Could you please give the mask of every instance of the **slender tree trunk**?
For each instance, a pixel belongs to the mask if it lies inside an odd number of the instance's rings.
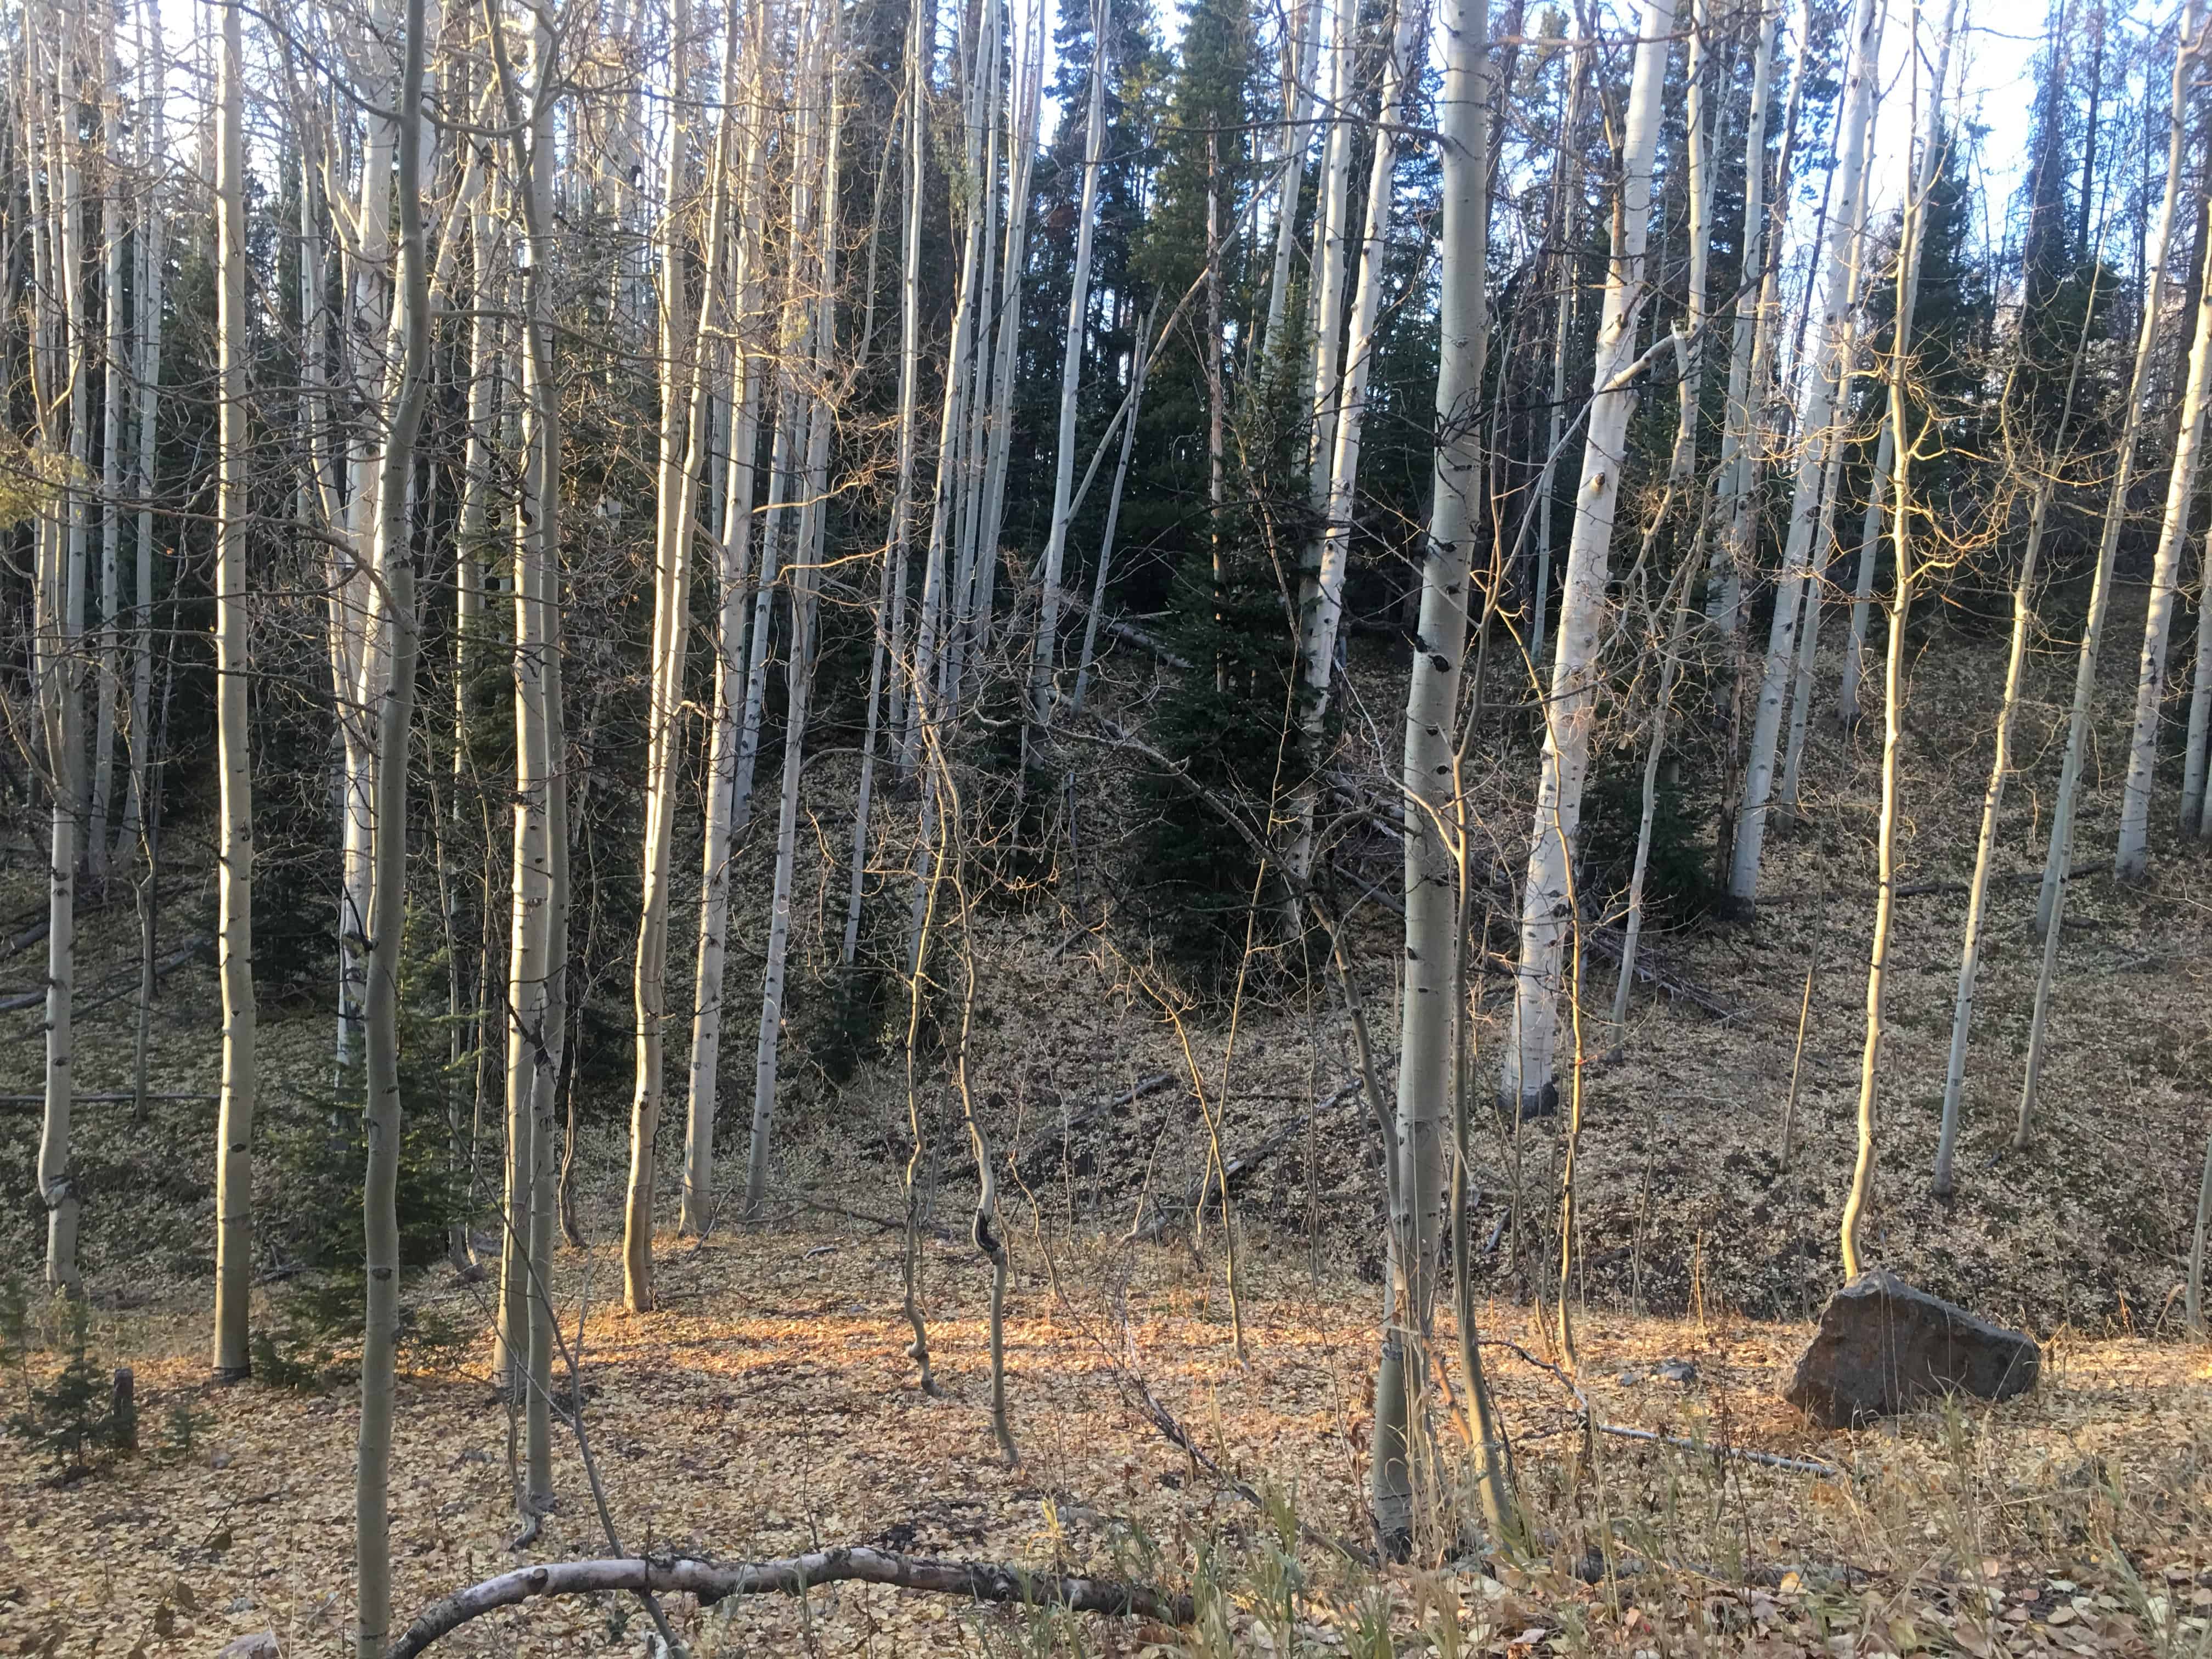
[[[2189,1330],[2201,1338],[2207,1334],[2204,1294],[2208,1233],[2212,1233],[2212,1133],[2209,1133],[2196,1210],[2194,1231],[2185,1281],[2185,1316]]]
[[[835,344],[836,249],[839,220],[838,175],[841,122],[836,99],[836,27],[830,21],[816,44],[817,98],[828,106],[826,147],[821,150],[821,209],[817,293],[812,309],[810,414],[800,478],[803,501],[790,568],[792,639],[784,752],[767,959],[764,968],[744,1203],[745,1216],[757,1218],[765,1197],[775,1102],[805,735],[816,651],[816,597],[824,539],[829,456],[833,414],[826,388]],[[800,200],[793,205],[794,235],[802,235],[811,221],[811,177],[799,180]],[[810,131],[799,165],[812,167],[815,140]],[[797,298],[799,266],[793,260],[793,298]]]
[[[121,88],[112,85],[103,88],[105,172],[100,216],[104,258],[101,293],[105,316],[102,371],[101,538],[96,707],[92,759],[90,810],[84,848],[87,873],[96,883],[105,884],[110,866],[117,716],[120,693],[120,540],[127,331],[124,298],[125,241],[120,179],[123,161]],[[112,33],[97,46],[107,64],[114,61]]]
[[[1304,343],[1284,332],[1301,186],[1312,136],[1316,61],[1319,52],[1322,0],[1304,0],[1293,37],[1285,43],[1283,153],[1276,191],[1276,242],[1263,341],[1276,374],[1289,374]]]
[[[1052,718],[1063,560],[1070,519],[1075,459],[1077,407],[1090,297],[1090,277],[1100,168],[1105,133],[1103,106],[1108,33],[1111,17],[1111,0],[1097,0],[1092,19],[1095,46],[1087,113],[1082,192],[1062,356],[1060,395],[1052,517],[1042,564],[1042,586],[1038,624],[1032,653],[1030,703],[1033,733],[1025,733],[1024,750],[1030,750]]]
[[[1295,799],[1296,823],[1286,863],[1294,884],[1303,884],[1311,874],[1315,816],[1323,759],[1322,749],[1349,560],[1366,399],[1382,284],[1397,147],[1394,131],[1404,92],[1415,20],[1412,8],[1394,3],[1387,23],[1390,42],[1384,64],[1367,194],[1360,261],[1335,411],[1319,544],[1300,589],[1299,714],[1303,775]]]
[[[659,240],[662,374],[657,504],[653,675],[650,710],[641,916],[634,982],[637,1052],[623,1245],[625,1302],[632,1312],[645,1312],[653,1305],[652,1253],[659,1124],[664,1089],[666,958],[672,834],[678,781],[692,547],[707,438],[704,347],[720,307],[726,191],[718,163],[726,160],[726,145],[717,143],[708,185],[712,199],[706,231],[704,299],[696,338],[688,307],[684,216],[678,209],[688,179],[690,120],[679,113],[672,130]],[[674,0],[672,86],[680,89],[687,82],[691,19],[689,0]]]
[[[1428,1364],[1427,1334],[1446,1218],[1447,1125],[1464,1115],[1464,1030],[1462,900],[1443,826],[1466,819],[1454,744],[1468,619],[1469,560],[1481,524],[1484,461],[1480,441],[1487,338],[1488,17],[1487,0],[1449,0],[1440,15],[1445,72],[1436,117],[1442,129],[1441,349],[1435,407],[1437,436],[1416,645],[1407,697],[1402,775],[1407,800],[1404,835],[1405,975],[1401,1012],[1401,1058],[1389,1158],[1389,1279],[1376,1389],[1376,1424],[1370,1498],[1378,1535],[1394,1551],[1411,1543],[1424,1445],[1419,1403]],[[1473,1326],[1473,1300],[1463,1282],[1455,1300],[1477,1494],[1483,1522],[1498,1545],[1517,1547],[1523,1533],[1507,1443],[1492,1410]],[[1663,68],[1668,16],[1646,9],[1643,26],[1660,38],[1639,50],[1638,92]],[[1463,834],[1456,876],[1466,881]]]
[[[1741,239],[1744,252],[1732,323],[1726,410],[1718,464],[1722,483],[1723,534],[1716,538],[1707,582],[1706,616],[1717,635],[1732,640],[1738,631],[1742,574],[1735,528],[1742,501],[1755,476],[1761,392],[1754,387],[1752,372],[1768,307],[1763,273],[1748,308],[1742,292],[1768,264],[1769,212],[1766,204],[1768,118],[1771,108],[1772,70],[1782,15],[1779,4],[1761,0],[1746,131],[1745,203]],[[1787,201],[1788,180],[1783,179],[1778,192]]]
[[[366,1311],[356,1501],[359,1599],[356,1651],[362,1659],[381,1659],[391,1629],[391,1562],[388,1506],[400,1263],[396,1195],[402,1130],[398,1021],[407,864],[408,751],[412,724],[417,634],[408,508],[416,438],[427,401],[430,324],[421,193],[426,0],[407,0],[397,146],[399,289],[397,310],[402,351],[391,386],[391,419],[380,456],[375,561],[387,594],[392,655],[379,720],[373,887],[369,918],[366,1015],[368,1151],[363,1204],[366,1251]]]
[[[1328,486],[1328,465],[1333,456],[1341,341],[1352,130],[1346,106],[1353,95],[1357,0],[1325,0],[1332,8],[1332,37],[1327,50],[1328,70],[1328,120],[1316,221],[1318,268],[1311,277],[1314,341],[1309,406],[1310,418],[1308,465],[1310,492],[1316,510],[1325,509]]]
[[[1852,283],[1852,215],[1838,214],[1830,228],[1818,356],[1808,371],[1798,427],[1801,446],[1789,530],[1777,583],[1770,636],[1754,718],[1730,872],[1729,896],[1746,908],[1754,902],[1785,696],[1794,667],[1797,620],[1817,520],[1827,447],[1836,441],[1835,411],[1850,340],[1847,306]],[[1839,119],[1844,137],[1838,171],[1846,208],[1856,199],[1872,137],[1878,65],[1875,59],[1879,9],[1869,0],[1859,0],[1853,13],[1851,57]]]
[[[2154,224],[2143,289],[2142,319],[2112,470],[2099,551],[2081,646],[2057,792],[2051,808],[2051,826],[2034,926],[2045,948],[2039,972],[2013,1146],[2024,1149],[2032,1132],[2072,854],[2075,805],[2087,749],[2099,653],[2150,380],[2150,368],[2163,324],[2164,267],[2172,246],[2172,228],[2186,155],[2188,95],[2202,47],[2199,0],[2187,0],[2180,24],[2172,86],[2167,172],[2163,199]]]
[[[1954,1188],[1954,1165],[1989,884],[1994,865],[1998,824],[2007,781],[2012,767],[2011,747],[2027,648],[2035,624],[2033,607],[2041,550],[2056,487],[2051,464],[2039,469],[2027,539],[2014,592],[2014,623],[1990,780],[1986,791],[1966,921],[1932,1188],[1936,1196],[1948,1196]],[[2058,455],[2063,453],[2090,324],[2094,320],[2097,273],[2093,275],[2082,330],[2071,360],[2054,447]]]
[[[156,554],[154,534],[158,398],[161,351],[164,217],[157,190],[149,183],[136,241],[134,290],[135,376],[137,394],[137,526],[134,565],[137,592],[130,720],[130,773],[117,854],[119,860],[144,839],[143,816],[146,812],[154,657],[153,634]],[[165,58],[155,4],[149,0],[142,15],[142,101],[144,108],[142,157],[150,171],[153,159],[165,155]]]
[[[2114,864],[2114,874],[2123,880],[2142,880],[2149,870],[2148,827],[2166,689],[2169,637],[2179,593],[2181,571],[2205,422],[2208,391],[2212,391],[2212,234],[2203,237],[2208,279],[2198,283],[2197,313],[2160,532],[2152,568],[2128,763],[2124,778]]]
[[[1634,359],[1637,326],[1645,291],[1644,258],[1651,198],[1652,168],[1674,16],[1673,0],[1646,0],[1640,11],[1635,66],[1623,136],[1621,184],[1612,253],[1594,362],[1593,392],[1555,649],[1534,821],[1525,883],[1513,1027],[1501,1078],[1500,1097],[1509,1112],[1551,1110],[1559,1097],[1553,1074],[1562,948],[1576,906],[1571,866],[1597,703],[1599,643],[1607,619],[1609,550],[1635,391],[1621,379]]]
[[[1564,432],[1567,360],[1580,264],[1575,244],[1580,216],[1582,185],[1573,155],[1588,53],[1571,45],[1558,134],[1555,140],[1550,233],[1553,240],[1551,259],[1555,287],[1553,368],[1544,459],[1536,485],[1537,549],[1530,584],[1526,658],[1533,667],[1544,660],[1548,634],[1557,464]]]
[[[1887,392],[1889,423],[1897,435],[1892,483],[1891,519],[1895,581],[1886,651],[1883,744],[1881,768],[1881,802],[1876,830],[1877,892],[1866,989],[1866,1023],[1858,1101],[1856,1157],[1840,1227],[1840,1250],[1847,1280],[1861,1273],[1860,1232],[1873,1196],[1889,958],[1895,900],[1905,665],[1905,640],[1916,578],[1912,546],[1911,469],[1916,447],[1907,426],[1907,380],[1912,361],[1913,316],[1926,201],[1937,172],[1942,88],[1949,52],[1956,0],[1947,0],[1919,167],[1902,208],[1896,270],[1897,307]],[[1918,12],[1916,5],[1909,50],[1916,82],[1919,61]]]
[[[1086,699],[1090,677],[1096,657],[1097,636],[1106,600],[1115,534],[1129,467],[1149,363],[1150,330],[1158,308],[1156,303],[1136,343],[1132,368],[1130,404],[1123,423],[1121,448],[1109,500],[1076,682],[1071,699],[1072,711],[1080,714]]]
[[[730,453],[718,550],[719,603],[714,672],[714,721],[709,746],[703,845],[702,889],[695,983],[679,1231],[702,1235],[712,1215],[712,1164],[719,1083],[718,1072],[735,825],[741,689],[745,682],[744,607],[757,430],[758,380],[743,341],[733,341]],[[753,231],[748,221],[760,149],[757,122],[749,125],[741,191],[727,216],[734,242],[734,285],[739,299],[732,332],[744,326],[753,286]],[[734,96],[738,12],[733,9],[726,47],[722,118],[717,153],[725,159],[735,137]],[[757,64],[756,87],[765,84]]]
[[[257,1012],[252,970],[253,806],[247,722],[250,659],[246,546],[249,466],[246,403],[246,243],[241,22],[237,7],[223,10],[217,111],[218,378],[219,477],[216,574],[216,701],[220,778],[218,968],[223,1009],[222,1096],[217,1137],[216,1205],[216,1283],[213,1365],[217,1380],[235,1381],[250,1374],[248,1327],[253,1231],[252,1139],[257,1089]]]

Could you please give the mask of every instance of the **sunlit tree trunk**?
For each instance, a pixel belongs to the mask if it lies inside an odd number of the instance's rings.
[[[362,1659],[380,1659],[392,1627],[389,1488],[400,1264],[396,1194],[402,1130],[398,1021],[407,862],[408,748],[411,732],[417,636],[409,518],[410,480],[428,392],[430,323],[421,195],[425,0],[406,0],[404,70],[400,88],[396,193],[399,228],[398,321],[402,351],[389,387],[391,416],[380,459],[375,563],[387,590],[392,655],[379,718],[373,889],[369,917],[366,1007],[367,1158],[363,1203],[366,1253],[366,1311],[356,1500],[356,1556],[359,1577],[356,1654]]]
[[[219,1381],[249,1375],[248,1323],[253,1237],[252,1139],[257,1095],[257,1011],[252,978],[253,803],[248,737],[249,635],[246,544],[249,466],[246,398],[246,227],[244,196],[242,53],[240,12],[234,6],[222,10],[217,107],[218,511],[216,635],[219,799],[218,968],[222,1002],[222,1063],[216,1173],[216,1278],[213,1366]]]
[[[1761,855],[1786,696],[1795,665],[1797,621],[1817,520],[1827,447],[1836,441],[1835,410],[1850,344],[1848,303],[1852,284],[1852,214],[1872,137],[1876,79],[1875,45],[1879,9],[1869,0],[1859,0],[1854,9],[1850,65],[1839,121],[1844,137],[1838,173],[1845,212],[1837,215],[1829,232],[1817,353],[1808,369],[1797,427],[1800,447],[1789,528],[1776,586],[1770,635],[1753,722],[1730,871],[1729,896],[1741,906],[1756,898]]]
[[[1426,1340],[1443,1231],[1446,1176],[1455,1166],[1446,1127],[1466,1117],[1455,1058],[1464,1060],[1466,1010],[1462,1006],[1462,904],[1446,825],[1467,821],[1455,757],[1455,732],[1468,631],[1470,560],[1485,508],[1480,433],[1486,348],[1488,19],[1487,0],[1447,0],[1440,12],[1445,72],[1435,116],[1441,128],[1440,358],[1435,405],[1437,438],[1419,619],[1407,698],[1401,775],[1406,795],[1403,878],[1406,968],[1401,1012],[1401,1057],[1393,1136],[1389,1281],[1376,1389],[1376,1419],[1370,1499],[1379,1538],[1401,1552],[1412,1540],[1424,1443],[1419,1409],[1429,1356]],[[1508,1445],[1493,1409],[1472,1323],[1472,1296],[1456,1297],[1474,1475],[1483,1521],[1496,1544],[1510,1550],[1523,1540]],[[1639,52],[1638,90],[1664,66],[1666,18],[1660,15],[1657,43]],[[1640,59],[1656,52],[1660,65],[1647,71]]]
[[[717,320],[722,269],[724,180],[711,177],[701,329],[696,339],[687,301],[685,213],[680,208],[689,176],[691,120],[679,114],[672,130],[659,244],[662,370],[656,533],[654,623],[641,914],[634,982],[637,1052],[623,1245],[625,1302],[634,1313],[653,1307],[653,1243],[658,1133],[664,1085],[666,956],[673,822],[677,799],[693,538],[707,437],[707,378],[702,370],[706,328]],[[691,21],[689,0],[674,0],[672,86],[681,90],[687,84]],[[726,146],[716,145],[715,162],[726,161]]]
[[[153,537],[162,319],[164,216],[157,189],[149,182],[134,251],[134,373],[137,400],[136,485],[138,499],[134,564],[136,602],[132,621],[132,675],[129,723],[129,776],[116,856],[122,860],[141,843],[149,805],[148,776],[152,754],[150,726],[154,657],[153,627],[157,554]],[[142,160],[151,176],[153,161],[166,154],[164,112],[166,60],[154,0],[147,0],[141,33]]]
[[[2076,674],[2034,926],[2044,947],[2036,988],[2013,1145],[2024,1149],[2032,1132],[2072,854],[2075,805],[2087,744],[2100,645],[2109,605],[2118,541],[2127,513],[2136,454],[2151,385],[2151,368],[2163,325],[2164,266],[2174,246],[2172,228],[2187,152],[2189,94],[2203,46],[2200,0],[2187,0],[2180,23],[2172,84],[2167,165],[2164,193],[2147,252],[2142,320],[2124,410],[2115,450],[2098,557],[2077,659]]]
[[[1644,264],[1656,146],[1674,14],[1672,0],[1646,0],[1640,9],[1635,65],[1623,135],[1621,173],[1613,246],[1594,361],[1593,392],[1556,641],[1532,840],[1526,874],[1512,1032],[1503,1065],[1500,1096],[1508,1112],[1548,1110],[1559,1101],[1553,1068],[1563,948],[1575,909],[1571,866],[1596,708],[1598,647],[1607,618],[1608,556],[1630,419],[1638,394],[1623,379],[1635,359],[1636,327],[1645,293]]]
[[[2148,873],[2149,818],[2166,683],[2169,636],[2179,593],[2181,571],[2205,422],[2208,390],[2212,390],[2212,280],[2199,283],[2198,301],[2160,531],[2152,566],[2128,763],[2124,776],[2114,863],[2115,876],[2125,880],[2139,880]],[[2207,237],[2207,272],[2212,274],[2212,237]]]
[[[830,445],[834,413],[825,388],[834,350],[840,118],[836,100],[836,26],[825,21],[800,76],[809,89],[791,214],[793,246],[789,304],[799,307],[803,271],[797,252],[811,232],[819,241],[809,329],[787,337],[809,340],[807,433],[796,483],[802,502],[789,568],[791,637],[784,751],[769,925],[756,1052],[755,1083],[744,1210],[748,1218],[757,1217],[765,1195],[775,1103],[807,717],[814,665],[816,592],[824,539]],[[827,141],[817,134],[827,106]],[[821,202],[818,227],[814,203]]]

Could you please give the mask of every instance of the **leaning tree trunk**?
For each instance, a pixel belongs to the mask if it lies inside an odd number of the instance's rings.
[[[421,193],[426,0],[407,0],[398,148],[398,314],[401,354],[389,392],[391,418],[381,456],[374,563],[387,598],[392,653],[377,733],[377,793],[365,1008],[367,1164],[364,1186],[366,1305],[356,1502],[359,1597],[356,1652],[360,1659],[381,1659],[392,1628],[389,1484],[400,1261],[396,1196],[402,1129],[398,1020],[407,861],[408,751],[412,724],[417,634],[408,506],[416,442],[427,400],[430,325]]]
[[[244,198],[242,52],[240,15],[234,6],[223,11],[217,114],[218,408],[219,468],[216,635],[219,801],[218,847],[218,965],[222,1005],[222,1058],[216,1177],[216,1277],[213,1366],[217,1380],[238,1380],[250,1374],[248,1327],[253,1231],[251,1149],[257,1082],[257,1012],[252,974],[253,809],[247,726],[249,641],[246,606],[248,466],[246,398],[246,229]]]
[[[1295,796],[1295,823],[1286,864],[1293,884],[1305,883],[1311,872],[1322,749],[1351,545],[1358,474],[1381,291],[1397,149],[1395,129],[1403,96],[1416,17],[1412,7],[1394,3],[1389,18],[1389,47],[1384,64],[1366,200],[1361,258],[1333,426],[1321,526],[1308,577],[1301,584],[1298,673],[1301,777]]]
[[[1770,635],[1754,718],[1730,871],[1729,895],[1736,905],[1748,907],[1756,898],[1760,859],[1786,696],[1794,669],[1798,615],[1815,529],[1827,448],[1835,440],[1834,416],[1850,342],[1848,305],[1852,279],[1851,215],[1838,214],[1829,231],[1818,358],[1808,367],[1798,426],[1801,445],[1788,533],[1777,581]],[[1856,201],[1870,143],[1878,65],[1875,60],[1878,8],[1869,0],[1857,0],[1853,20],[1850,65],[1839,119],[1844,137],[1838,172],[1844,203]]]
[[[1573,853],[1596,712],[1598,647],[1607,620],[1609,547],[1636,390],[1628,382],[1644,290],[1645,248],[1651,201],[1652,170],[1673,21],[1673,0],[1644,0],[1623,140],[1621,179],[1613,242],[1594,362],[1593,392],[1557,633],[1536,807],[1525,884],[1512,1031],[1503,1067],[1499,1095],[1509,1112],[1552,1110],[1559,1098],[1553,1074],[1563,944],[1575,908]]]
[[[2031,1137],[2072,855],[2075,805],[2086,755],[2101,635],[2108,610],[2119,537],[2125,520],[2136,451],[2151,380],[2150,368],[2160,334],[2165,262],[2171,249],[2178,196],[2187,154],[2189,94],[2201,49],[2199,0],[2188,0],[2181,21],[2172,83],[2167,167],[2164,195],[2147,255],[2142,317],[2124,416],[2114,458],[2098,557],[2080,649],[2066,739],[2034,925],[2043,945],[2013,1146],[2024,1149]]]
[[[2153,563],[2138,673],[2133,726],[2124,780],[2114,864],[2114,874],[2123,880],[2140,880],[2148,873],[2150,801],[2157,762],[2166,686],[2169,637],[2179,593],[2181,568],[2205,422],[2208,389],[2212,389],[2212,236],[2207,236],[2205,248],[2207,279],[2200,282],[2196,319],[2160,536]]]
[[[1936,1196],[1948,1196],[1954,1189],[1954,1164],[1989,886],[1995,860],[1999,816],[2012,763],[2012,744],[2027,653],[2035,623],[2033,604],[2041,549],[2056,489],[2054,462],[2040,466],[2026,543],[2014,592],[2014,623],[1990,780],[1986,790],[1966,922],[1932,1186]],[[2063,456],[2096,298],[2097,273],[2093,274],[2081,332],[2073,353],[2054,442],[2054,456]]]

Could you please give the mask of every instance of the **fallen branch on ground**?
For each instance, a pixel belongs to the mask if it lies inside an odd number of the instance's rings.
[[[389,1659],[410,1659],[471,1619],[538,1597],[637,1591],[694,1595],[705,1605],[735,1595],[769,1594],[799,1595],[823,1583],[855,1581],[1002,1603],[1060,1606],[1073,1611],[1144,1617],[1174,1625],[1188,1624],[1193,1615],[1189,1598],[1122,1581],[1054,1575],[1008,1565],[911,1557],[863,1547],[829,1548],[762,1563],[720,1564],[686,1558],[597,1559],[542,1564],[507,1572],[459,1591],[428,1607],[388,1650]]]
[[[1058,1125],[1040,1130],[1011,1162],[1023,1175],[1034,1177],[1036,1164],[1066,1135],[1085,1127],[1113,1110],[1133,1103],[1170,1085],[1176,1080],[1173,1073],[1158,1073],[1145,1078],[1131,1088],[1079,1111]]]

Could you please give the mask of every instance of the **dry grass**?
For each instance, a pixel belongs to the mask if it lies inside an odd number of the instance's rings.
[[[584,1293],[585,1418],[625,1548],[757,1559],[824,1543],[872,1541],[915,1553],[1133,1571],[1213,1592],[1238,1651],[1342,1651],[1384,1616],[1401,1643],[1449,1616],[1471,1649],[1675,1652],[1775,1644],[1865,1652],[2124,1650],[2185,1659],[2197,1650],[2212,1587],[2212,1367],[2203,1352],[2119,1339],[2057,1343],[2042,1389],[2006,1407],[1921,1414],[1860,1435],[1810,1430],[1774,1393],[1804,1330],[1734,1318],[1695,1322],[1591,1315],[1580,1334],[1587,1387],[1604,1415],[1703,1443],[1817,1456],[1847,1472],[1832,1480],[1571,1431],[1571,1400],[1553,1379],[1493,1347],[1498,1388],[1548,1555],[1485,1576],[1447,1540],[1383,1579],[1310,1544],[1285,1553],[1270,1517],[1225,1492],[1131,1410],[1105,1358],[1121,1341],[1110,1308],[1124,1287],[1139,1374],[1210,1455],[1322,1531],[1361,1537],[1374,1298],[1366,1288],[1262,1255],[1249,1265],[1243,1299],[1252,1363],[1234,1363],[1218,1264],[1091,1239],[1061,1241],[1051,1267],[1022,1240],[1008,1345],[1021,1468],[1003,1469],[990,1446],[981,1267],[967,1248],[933,1243],[927,1268],[943,1400],[918,1394],[896,1315],[896,1238],[874,1229],[786,1225],[667,1249],[665,1311],[635,1319],[607,1305],[619,1271],[611,1249],[562,1255],[558,1285],[572,1329]],[[340,1654],[350,1603],[352,1395],[206,1387],[198,1309],[107,1316],[102,1349],[137,1365],[148,1450],[67,1488],[46,1486],[19,1442],[0,1442],[0,1643],[25,1652],[207,1654],[236,1632],[275,1629],[288,1655]],[[476,1366],[402,1382],[392,1492],[400,1608],[512,1565],[505,1413],[485,1383]],[[970,1608],[886,1589],[848,1588],[678,1614],[703,1653],[1130,1652],[1168,1632]],[[481,1654],[636,1650],[645,1625],[635,1607],[613,1600],[533,1606],[468,1627],[443,1650]],[[572,1443],[561,1437],[558,1509],[533,1555],[607,1554]],[[201,1419],[190,1452],[163,1447],[162,1426],[180,1406]],[[436,1273],[420,1291],[465,1312],[482,1291]],[[1535,1343],[1518,1309],[1488,1309],[1492,1334]],[[1617,1576],[1586,1583],[1576,1570],[1608,1541]],[[1695,1381],[1661,1381],[1661,1358],[1690,1360]]]

